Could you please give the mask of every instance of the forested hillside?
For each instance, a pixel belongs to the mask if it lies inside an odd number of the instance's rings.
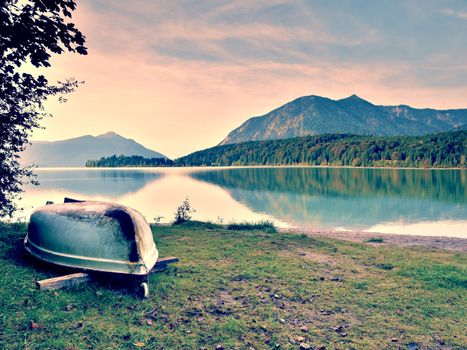
[[[325,165],[348,166],[382,166],[405,167],[467,167],[465,151],[467,147],[467,131],[456,131],[422,136],[379,137],[338,134],[311,136],[280,140],[255,141],[235,144],[227,144],[196,152],[176,160],[175,164],[181,166],[279,165]]]

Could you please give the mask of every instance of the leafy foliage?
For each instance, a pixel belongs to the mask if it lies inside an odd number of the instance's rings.
[[[74,90],[80,84],[74,80],[59,82],[55,85],[50,84],[44,75],[36,76],[25,71],[23,64],[30,62],[35,67],[49,67],[51,54],[60,54],[67,51],[83,54],[88,53],[84,46],[85,38],[73,23],[66,22],[64,18],[71,18],[71,13],[76,7],[74,0],[41,1],[37,0],[21,1],[15,0],[8,0],[0,2],[0,55],[1,59],[0,72],[0,141],[0,216],[9,216],[16,210],[14,202],[21,190],[21,186],[26,179],[31,179],[33,169],[20,167],[17,153],[25,149],[32,130],[38,127],[41,119],[48,115],[44,110],[44,102],[49,96],[65,94]],[[64,97],[60,97],[60,101],[65,101]]]
[[[421,136],[375,137],[338,134],[302,137],[290,139],[247,142],[243,143],[218,146],[191,154],[176,160],[175,164],[181,166],[283,165],[325,165],[348,166],[428,167],[467,167],[467,161],[465,153],[467,146],[467,131],[457,131]]]
[[[147,158],[140,156],[135,155],[129,156],[122,155],[118,156],[114,155],[109,157],[103,157],[98,160],[88,160],[86,163],[86,167],[146,167],[165,166],[169,166],[173,165],[173,161],[169,159],[165,158]]]

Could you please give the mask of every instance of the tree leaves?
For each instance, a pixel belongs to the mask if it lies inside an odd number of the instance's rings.
[[[39,123],[42,118],[48,115],[44,110],[44,102],[49,96],[66,94],[72,92],[81,82],[74,80],[67,80],[54,85],[50,84],[44,75],[35,76],[24,71],[23,64],[29,62],[36,67],[51,67],[50,58],[52,54],[60,54],[66,51],[75,52],[79,54],[88,54],[85,45],[85,36],[77,29],[73,23],[65,23],[64,18],[71,18],[72,11],[77,7],[73,0],[32,0],[28,2],[19,2],[15,0],[5,0],[0,3],[0,141],[0,216],[11,216],[16,208],[14,201],[22,190],[22,185],[29,181],[34,183],[32,167],[22,168],[19,163],[17,153],[25,149],[33,129],[39,127]]]

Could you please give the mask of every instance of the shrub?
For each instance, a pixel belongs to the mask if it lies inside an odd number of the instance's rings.
[[[380,237],[373,237],[368,239],[364,242],[375,243],[384,243],[384,239]]]
[[[175,216],[173,224],[177,224],[176,225],[188,222],[193,218],[190,214],[196,212],[196,211],[191,205],[189,202],[188,196],[177,209],[175,213]]]

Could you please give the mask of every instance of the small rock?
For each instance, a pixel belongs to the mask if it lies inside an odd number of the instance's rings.
[[[149,319],[146,321],[147,325],[153,325],[153,321],[150,319]]]
[[[72,305],[73,304],[67,304],[64,309],[64,310],[68,312],[73,310],[76,309],[76,306]]]
[[[344,277],[338,276],[331,278],[331,281],[336,282],[341,282],[345,279],[342,278]]]
[[[30,329],[36,329],[41,328],[43,327],[39,324],[35,322],[31,322],[29,326],[30,326]]]
[[[391,342],[397,342],[400,340],[397,338],[391,338]]]
[[[339,334],[343,337],[346,337],[347,335],[347,333],[346,332],[342,332]]]
[[[416,342],[412,342],[408,344],[407,345],[408,350],[418,350],[420,349],[417,343]]]
[[[322,345],[320,345],[316,347],[316,350],[326,350],[326,346]]]
[[[343,331],[343,329],[342,325],[340,325],[334,328],[335,332],[338,332],[339,333]]]
[[[301,329],[302,332],[307,333],[308,331],[308,327],[306,326],[302,326]]]
[[[219,345],[216,345],[215,350],[224,350],[224,348],[221,344],[217,344]]]
[[[296,341],[300,343],[304,341],[306,339],[302,336],[299,336],[295,338]]]
[[[300,343],[299,348],[301,350],[310,350],[311,348],[311,346],[306,343]]]
[[[286,323],[285,319],[280,319],[279,322],[284,324],[285,323]]]
[[[398,308],[397,310],[396,308],[396,313],[399,315],[403,315],[404,313],[404,311],[402,309]]]
[[[289,341],[291,344],[296,344],[296,340],[292,338],[290,338]]]
[[[133,344],[133,345],[137,347],[144,347],[145,345],[145,343],[138,341]]]

